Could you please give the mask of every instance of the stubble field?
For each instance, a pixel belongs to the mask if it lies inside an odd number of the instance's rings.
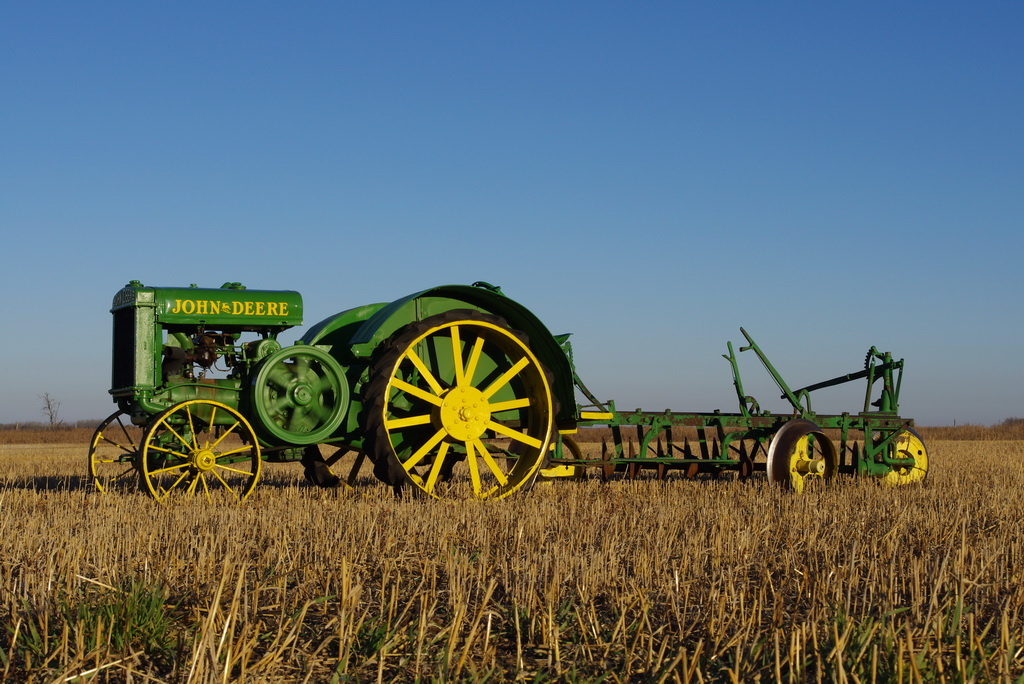
[[[932,472],[924,485],[889,490],[872,481],[842,479],[826,491],[797,496],[777,491],[762,481],[557,482],[499,502],[398,500],[385,488],[369,484],[351,492],[307,487],[297,465],[267,465],[254,497],[242,505],[196,499],[161,506],[142,493],[96,494],[88,483],[85,444],[0,444],[0,677],[14,681],[484,681],[837,681],[1021,681],[1024,675],[1023,441],[929,441]]]

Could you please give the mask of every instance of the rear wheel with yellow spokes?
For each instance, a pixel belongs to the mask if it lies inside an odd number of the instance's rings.
[[[456,310],[404,326],[384,346],[373,368],[366,392],[366,426],[369,451],[377,477],[397,488],[407,485],[435,497],[501,498],[532,483],[549,447],[553,422],[553,400],[547,372],[530,348],[525,334],[510,329],[505,319],[472,310]]]
[[[254,489],[261,471],[260,448],[252,427],[240,413],[225,404],[207,400],[189,400],[171,407],[155,418],[144,435],[139,467],[143,484],[153,497],[162,502],[174,496],[205,495],[209,500],[215,493],[239,501],[246,499]]]

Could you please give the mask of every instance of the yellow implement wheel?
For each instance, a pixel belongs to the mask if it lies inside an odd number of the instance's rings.
[[[563,479],[578,480],[586,478],[586,467],[566,464],[557,464],[539,470],[539,477],[546,480]],[[570,458],[574,460],[583,460],[583,454],[576,441],[566,435],[561,435],[562,447],[562,458]],[[553,451],[554,446],[550,447]]]
[[[102,422],[93,434],[89,449],[89,471],[96,489],[100,492],[137,487],[137,474],[136,463],[139,449],[138,445],[140,429],[132,425],[123,411],[117,411]]]
[[[914,430],[906,429],[901,431],[895,439],[893,457],[901,459],[913,459],[915,463],[911,466],[898,466],[882,477],[882,482],[888,485],[904,485],[922,481],[927,477],[929,463],[926,447],[921,437]]]
[[[804,419],[797,419],[784,424],[775,434],[769,447],[766,467],[769,481],[797,493],[802,493],[808,489],[818,487],[834,477],[838,467],[838,460],[835,446],[827,436],[812,422]]]
[[[258,442],[251,426],[241,414],[225,404],[207,400],[190,400],[178,404],[161,413],[149,426],[144,437],[140,461],[142,479],[150,494],[160,502],[176,495],[190,496],[202,493],[210,500],[212,492],[218,491],[238,501],[244,500],[252,493],[260,474],[262,461]]]
[[[436,316],[403,327],[384,345],[366,391],[368,445],[376,476],[397,489],[408,483],[433,497],[502,498],[531,483],[548,450],[552,432],[554,410],[548,375],[523,334],[509,329],[505,319],[471,310],[458,310]]]

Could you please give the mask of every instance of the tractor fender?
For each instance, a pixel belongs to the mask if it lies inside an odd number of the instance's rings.
[[[338,333],[352,331],[347,343],[347,352],[351,360],[364,359],[367,364],[378,348],[398,330],[412,323],[453,310],[470,309],[502,317],[511,328],[526,333],[531,350],[552,375],[552,393],[557,402],[556,423],[559,429],[573,429],[577,420],[572,366],[560,344],[535,314],[521,304],[501,293],[500,289],[483,283],[471,285],[444,285],[414,293],[384,305],[374,305],[336,315],[333,320],[320,323],[303,339],[309,344],[323,343],[329,338],[336,345]],[[361,322],[356,320],[361,316],[365,316]]]
[[[346,367],[359,364],[350,347],[350,340],[366,321],[381,309],[387,306],[386,302],[352,308],[335,314],[326,318],[307,329],[300,339],[302,344],[323,346],[340,363]]]

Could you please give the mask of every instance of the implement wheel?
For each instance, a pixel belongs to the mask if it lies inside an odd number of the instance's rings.
[[[882,482],[888,485],[905,485],[923,481],[927,477],[929,461],[926,448],[922,438],[914,430],[906,429],[900,432],[895,440],[895,446],[892,457],[903,459],[914,459],[914,466],[898,466],[882,477]]]
[[[295,346],[280,350],[262,361],[252,384],[252,403],[258,427],[264,432],[282,443],[307,445],[320,443],[338,428],[347,410],[349,401],[348,382],[340,365],[327,352],[314,347]]]
[[[105,419],[97,428],[93,435],[89,449],[89,471],[97,491],[104,492],[113,489],[125,489],[130,485],[133,489],[137,484],[137,474],[136,463],[139,449],[136,437],[129,432],[129,427],[136,429],[129,421],[123,419],[128,415],[122,411],[117,411]]]
[[[225,404],[207,400],[189,400],[173,406],[162,413],[150,424],[144,436],[140,462],[141,479],[152,496],[162,502],[175,495],[190,496],[201,493],[209,499],[213,491],[219,491],[238,501],[244,500],[252,493],[260,474],[262,462],[259,445],[252,427],[240,413]]]
[[[813,488],[821,485],[834,477],[837,471],[838,461],[835,445],[813,422],[803,419],[797,419],[784,424],[775,434],[768,449],[767,470],[769,481],[797,493],[803,493],[809,487]]]
[[[525,334],[510,329],[505,319],[473,310],[455,310],[404,326],[381,349],[366,391],[368,445],[376,476],[399,490],[406,483],[431,496],[502,498],[531,483],[549,450],[554,413],[553,400],[546,369],[532,352]]]
[[[539,477],[546,480],[564,479],[573,480],[581,480],[586,478],[586,468],[582,466],[565,464],[555,464],[539,470]],[[562,459],[568,458],[579,461],[583,460],[583,454],[576,441],[567,435],[560,436],[562,447]],[[554,445],[549,449],[554,450]]]

